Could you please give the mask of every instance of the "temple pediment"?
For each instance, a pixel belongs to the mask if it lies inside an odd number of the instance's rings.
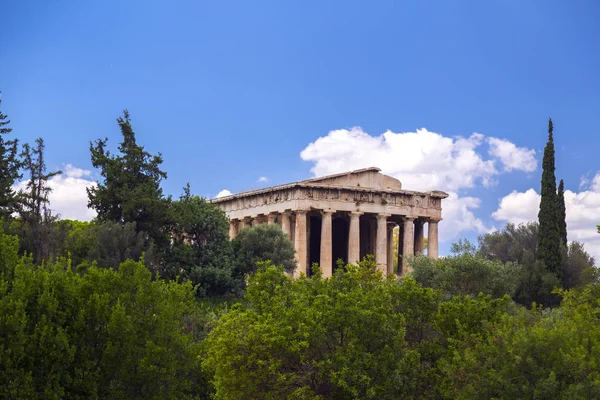
[[[369,168],[362,169],[306,180],[301,183],[317,183],[321,185],[344,187],[356,187],[369,188],[381,190],[402,190],[402,183],[397,179],[387,175],[382,174],[380,169],[375,167],[371,167]]]

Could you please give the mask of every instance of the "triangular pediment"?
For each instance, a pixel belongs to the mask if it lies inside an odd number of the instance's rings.
[[[378,189],[401,190],[402,188],[401,182],[397,179],[387,175],[382,174],[380,169],[375,167],[371,167],[369,168],[361,169],[348,172],[320,177],[302,181],[304,183],[317,183],[321,185],[325,185],[345,187],[358,187]]]

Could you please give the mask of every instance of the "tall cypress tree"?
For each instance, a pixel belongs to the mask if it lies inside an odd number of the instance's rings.
[[[16,139],[12,140],[5,140],[6,135],[10,134],[13,129],[9,127],[10,121],[7,116],[0,111],[0,217],[9,217],[15,210],[17,199],[13,187],[15,183],[21,176],[19,173],[20,164],[17,151],[18,142]],[[0,91],[0,106],[2,101]]]
[[[557,199],[557,214],[558,212],[557,220],[559,227],[559,232],[562,242],[566,247],[567,243],[567,233],[566,214],[566,210],[564,196],[564,183],[561,178],[558,188]]]
[[[555,273],[560,280],[562,275],[561,263],[560,240],[557,206],[557,199],[555,169],[555,154],[553,138],[553,123],[549,118],[548,141],[545,147],[542,166],[543,170],[541,184],[541,198],[540,207],[538,215],[539,228],[538,235],[538,259],[544,263],[548,271]]]

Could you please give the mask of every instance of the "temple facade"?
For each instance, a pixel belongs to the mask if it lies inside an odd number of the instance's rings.
[[[392,177],[382,174],[378,168],[368,168],[359,170],[241,193],[211,200],[225,212],[230,222],[230,239],[234,238],[241,229],[263,223],[278,224],[295,245],[297,265],[294,275],[309,274],[312,263],[319,263],[324,277],[331,276],[336,263],[340,259],[347,263],[355,263],[368,254],[374,254],[378,269],[385,275],[396,273],[402,276],[410,272],[405,257],[415,254],[424,254],[424,231],[427,224],[427,255],[432,258],[438,258],[438,225],[442,218],[442,199],[448,197],[447,193],[436,191],[421,192],[404,190],[400,181]],[[393,229],[399,226],[398,271],[394,271],[393,254]]]

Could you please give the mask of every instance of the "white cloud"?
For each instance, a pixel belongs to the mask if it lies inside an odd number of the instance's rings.
[[[473,210],[479,208],[480,204],[480,199],[473,197],[459,197],[455,192],[450,192],[448,198],[443,201],[443,221],[439,224],[440,236],[441,240],[448,241],[459,236],[460,232],[473,231],[482,234],[490,232],[492,229],[486,226],[480,219],[476,217]]]
[[[260,183],[265,183],[269,182],[269,178],[265,177],[266,176],[262,176],[258,178],[257,182]]]
[[[537,220],[537,216],[539,207],[540,197],[534,189],[529,189],[525,192],[520,192],[514,191],[500,200],[499,208],[492,214],[493,218],[499,221],[508,221],[516,224],[525,223],[531,221]]]
[[[487,137],[487,143],[494,146],[494,152],[490,151],[491,159],[485,159],[479,149],[486,140],[485,136],[476,132],[467,137],[448,137],[420,128],[416,132],[398,133],[388,131],[378,136],[371,136],[359,127],[350,128],[331,131],[326,135],[309,144],[300,154],[302,159],[314,163],[311,170],[315,176],[320,176],[374,166],[379,167],[383,173],[393,176],[400,180],[405,188],[411,190],[428,190],[435,189],[449,192],[449,197],[443,201],[443,212],[444,220],[440,227],[440,238],[445,241],[453,240],[462,232],[472,232],[483,233],[491,230],[472,212],[480,206],[480,199],[473,197],[461,197],[457,194],[459,190],[472,188],[478,185],[489,186],[495,184],[495,179],[501,172],[496,167],[496,162],[503,166],[503,170],[517,169],[527,171],[535,169],[535,151],[517,147],[508,141]],[[511,146],[520,156],[510,158],[505,152]]]
[[[96,185],[96,181],[85,179],[82,177],[90,177],[92,172],[78,168],[70,164],[67,164],[62,174],[55,176],[48,181],[48,185],[52,190],[49,195],[50,208],[54,214],[59,214],[61,219],[75,219],[83,221],[88,221],[92,219],[96,216],[95,210],[87,208],[87,204],[88,200],[86,188]],[[16,190],[25,188],[27,181],[22,181],[15,186]]]
[[[487,186],[493,182],[492,178],[498,174],[493,160],[485,160],[475,151],[483,142],[484,136],[476,133],[467,138],[461,137],[450,138],[420,128],[416,132],[400,133],[386,132],[379,136],[371,136],[358,127],[348,130],[336,130],[308,145],[301,153],[301,159],[316,163],[311,170],[317,176],[343,172],[349,169],[377,166],[386,173],[400,179],[405,187],[416,190],[436,189],[450,191],[474,187],[478,181]]]
[[[583,242],[587,251],[594,255],[600,261],[600,236],[597,232],[596,225],[600,224],[600,171],[591,181],[591,185],[588,190],[577,192],[566,190],[565,195],[566,215],[568,239]],[[499,207],[492,215],[495,220],[508,222],[519,223],[537,220],[540,199],[540,195],[533,189],[529,189],[525,193],[514,191],[500,200]]]
[[[231,194],[233,193],[226,189],[222,189],[216,196],[216,198],[218,198],[233,195]]]
[[[506,172],[511,171],[514,169],[529,172],[535,171],[537,167],[537,161],[535,157],[535,150],[519,147],[507,140],[491,137],[487,139],[489,147],[489,154],[494,157],[498,158],[503,165]]]

